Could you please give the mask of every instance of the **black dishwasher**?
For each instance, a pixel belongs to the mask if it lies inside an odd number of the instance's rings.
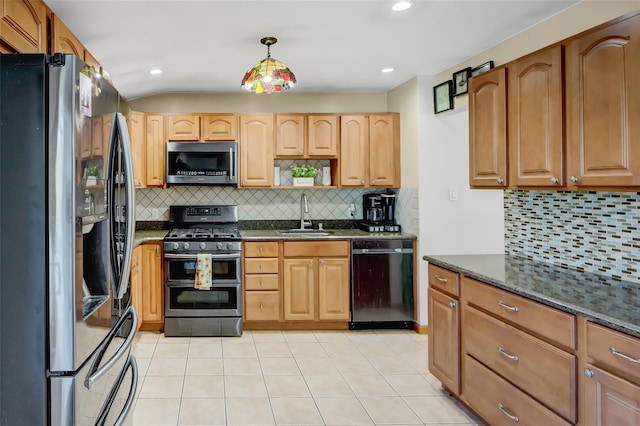
[[[351,304],[352,320],[349,324],[349,329],[402,328],[412,328],[414,321],[414,258],[413,241],[404,239],[372,239],[370,240],[352,240],[351,277]]]

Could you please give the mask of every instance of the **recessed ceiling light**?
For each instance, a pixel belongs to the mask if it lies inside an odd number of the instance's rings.
[[[386,67],[388,68],[384,68],[380,71],[383,73],[389,73],[394,71],[394,68],[392,67]]]
[[[404,11],[412,7],[414,2],[410,1],[398,1],[392,6],[392,10],[395,11]]]
[[[148,72],[152,75],[157,75],[162,73],[163,71],[160,69],[153,69]]]

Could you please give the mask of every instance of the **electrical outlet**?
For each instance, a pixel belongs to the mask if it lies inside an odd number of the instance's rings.
[[[458,201],[458,192],[457,188],[453,187],[450,187],[449,190],[449,201],[453,202]]]
[[[152,218],[154,219],[158,219],[160,218],[159,213],[159,209],[155,208],[153,208],[152,211]]]
[[[351,219],[355,219],[356,210],[355,203],[351,203],[348,208],[348,215],[347,217]]]

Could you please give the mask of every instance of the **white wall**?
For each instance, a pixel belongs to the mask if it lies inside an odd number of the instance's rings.
[[[419,285],[419,325],[427,324],[427,262],[422,260],[423,255],[436,254],[493,254],[504,253],[504,227],[503,190],[471,190],[469,186],[468,111],[466,107],[435,115],[433,111],[433,101],[432,90],[435,81],[433,76],[419,76],[417,85],[418,99],[418,125],[419,193],[420,228],[419,239]],[[449,201],[449,188],[455,189],[458,194],[458,201]]]

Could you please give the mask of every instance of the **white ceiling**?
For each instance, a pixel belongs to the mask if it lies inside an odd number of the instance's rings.
[[[121,94],[129,100],[152,94],[178,91],[219,92],[240,92],[240,81],[249,67],[266,56],[266,48],[258,41],[265,36],[275,36],[280,41],[270,49],[272,56],[288,65],[298,78],[298,86],[293,90],[304,92],[387,91],[417,75],[436,74],[579,1],[577,0],[416,0],[414,8],[404,12],[391,12],[392,0],[288,0],[284,1],[206,0],[44,0],[109,73]],[[149,69],[160,68],[165,72],[157,76],[149,75]],[[385,67],[395,67],[395,72],[384,74],[379,71]]]

